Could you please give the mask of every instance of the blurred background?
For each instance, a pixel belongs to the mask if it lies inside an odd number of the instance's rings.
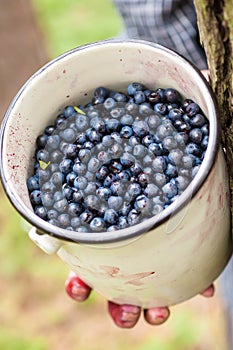
[[[150,326],[141,318],[135,328],[130,330],[121,330],[114,325],[108,314],[105,300],[94,292],[88,301],[82,304],[75,303],[65,293],[64,284],[69,269],[55,256],[46,255],[30,241],[27,235],[28,226],[14,210],[0,187],[0,239],[0,350],[88,350],[131,350],[226,350],[226,332],[220,295],[218,289],[218,281],[216,281],[217,292],[214,298],[208,299],[198,296],[171,309],[171,316],[166,324],[156,327]],[[122,29],[121,19],[110,0],[0,0],[0,43],[1,47],[0,64],[0,114],[2,118],[11,100],[18,90],[33,73],[49,60],[70,49],[83,44],[119,35]]]

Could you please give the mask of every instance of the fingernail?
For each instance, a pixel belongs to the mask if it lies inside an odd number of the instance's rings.
[[[146,320],[149,324],[155,325],[159,325],[165,322],[168,318],[170,314],[170,312],[168,308],[166,307],[159,307],[155,308],[152,308],[144,311],[144,316]]]
[[[109,312],[113,320],[118,327],[123,328],[130,328],[134,327],[138,320],[140,316],[141,310],[141,308],[136,306],[126,304],[122,305],[116,304],[112,302],[108,302],[108,304]]]
[[[76,276],[73,277],[69,278],[68,278],[65,286],[67,294],[73,299],[80,302],[85,301],[88,297],[91,291],[91,288],[88,286],[81,280]]]

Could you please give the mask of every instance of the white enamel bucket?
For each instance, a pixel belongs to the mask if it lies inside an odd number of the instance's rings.
[[[223,152],[220,146],[220,136],[218,116],[214,97],[208,84],[199,71],[185,59],[174,52],[156,44],[143,41],[116,41],[110,40],[79,47],[53,60],[43,67],[30,78],[15,97],[6,113],[1,130],[1,177],[4,189],[13,205],[18,211],[32,226],[29,236],[39,247],[49,254],[56,254],[85,282],[108,299],[118,303],[127,303],[139,305],[145,308],[179,303],[199,293],[213,282],[223,270],[229,259],[232,251],[232,239],[230,227],[230,214],[228,176]],[[65,230],[51,225],[44,221],[34,214],[30,203],[26,182],[27,177],[32,173],[35,139],[54,118],[57,113],[68,104],[88,102],[96,86],[105,86],[123,91],[129,83],[134,81],[141,82],[150,88],[155,87],[174,87],[184,96],[193,99],[200,105],[210,122],[210,138],[205,158],[197,175],[178,200],[156,216],[129,228],[112,232],[84,233]]]

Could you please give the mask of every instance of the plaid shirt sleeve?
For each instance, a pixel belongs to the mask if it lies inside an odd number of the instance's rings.
[[[117,8],[123,19],[125,30],[121,37],[133,39],[140,39],[152,41],[170,48],[181,54],[195,64],[200,69],[205,69],[207,66],[205,54],[203,49],[200,44],[199,39],[196,14],[194,5],[192,0],[113,0]]]

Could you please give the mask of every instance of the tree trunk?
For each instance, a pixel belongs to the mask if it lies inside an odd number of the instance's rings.
[[[0,82],[1,86],[0,111],[0,121],[11,100],[23,84],[29,77],[33,73],[48,60],[48,56],[45,47],[42,34],[38,28],[30,0],[0,0],[0,41],[1,45],[0,66]]]
[[[231,204],[232,219],[233,217],[233,9],[233,0],[193,0],[196,7],[200,37],[204,47],[207,57],[208,65],[210,73],[210,82],[217,99],[219,107],[222,130],[222,144],[226,151],[226,156],[230,180]],[[222,301],[226,316],[226,325],[229,350],[233,350],[233,261],[233,257],[220,278],[220,288],[223,296]]]

